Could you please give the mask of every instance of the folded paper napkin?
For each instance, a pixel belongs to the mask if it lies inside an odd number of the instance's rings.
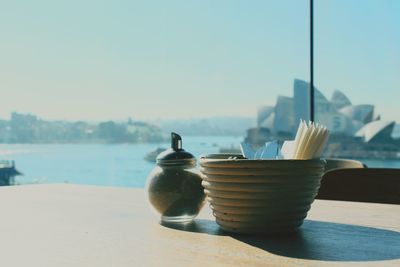
[[[242,142],[240,147],[241,147],[242,154],[245,158],[250,159],[274,159],[278,157],[279,153],[279,146],[278,141],[274,141],[264,143],[266,144],[255,151],[249,143]]]
[[[267,142],[264,146],[255,151],[253,149],[250,144],[242,142],[241,145],[241,150],[244,157],[248,159],[275,159],[279,158],[288,159],[312,159],[320,157],[328,140],[329,134],[329,130],[324,126],[317,123],[309,122],[308,124],[303,120],[301,120],[294,140],[286,141],[283,144],[280,150],[278,141]]]

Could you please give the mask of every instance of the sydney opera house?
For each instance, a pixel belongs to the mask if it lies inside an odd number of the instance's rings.
[[[347,96],[340,91],[336,90],[329,101],[319,90],[315,89],[315,120],[327,126],[331,133],[346,136],[351,136],[361,140],[366,143],[375,143],[386,142],[392,139],[391,136],[395,125],[395,121],[384,121],[378,116],[374,114],[374,106],[369,104],[353,105]],[[300,119],[309,120],[309,84],[301,80],[295,79],[293,89],[293,97],[281,96],[278,97],[275,106],[267,106],[261,107],[258,111],[258,127],[266,128],[275,135],[289,135],[294,133],[298,126]]]
[[[382,120],[380,116],[375,114],[373,105],[366,104],[360,105],[354,105],[345,94],[337,90],[335,91],[330,99],[326,98],[319,90],[315,89],[315,121],[319,122],[327,126],[331,133],[331,143],[336,141],[336,146],[331,147],[337,147],[336,152],[331,149],[329,156],[336,156],[359,157],[369,153],[373,150],[375,154],[380,151],[378,157],[394,157],[398,157],[400,149],[400,141],[392,138],[392,133],[395,126],[395,122]],[[293,97],[283,96],[278,96],[275,106],[266,106],[262,107],[258,110],[257,129],[263,129],[270,135],[276,138],[292,136],[297,129],[300,119],[308,120],[310,112],[309,107],[309,84],[301,80],[295,79],[293,89]]]

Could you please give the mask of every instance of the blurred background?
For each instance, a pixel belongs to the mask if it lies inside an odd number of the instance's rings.
[[[208,153],[237,152],[241,141],[246,140],[257,145],[266,141],[292,139],[300,119],[309,119],[309,0],[295,0],[157,1],[40,1],[2,1],[0,11],[0,30],[2,37],[0,44],[0,167],[14,165],[25,176],[17,176],[15,183],[76,183],[115,186],[142,187],[158,152],[169,147],[169,133],[175,131],[182,135],[184,148],[197,156]],[[315,86],[316,120],[329,128],[332,133],[325,157],[356,158],[373,167],[400,167],[400,110],[397,105],[400,97],[400,2],[395,0],[315,0],[314,7]]]

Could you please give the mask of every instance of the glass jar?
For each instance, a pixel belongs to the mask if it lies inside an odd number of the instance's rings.
[[[201,178],[196,166],[196,160],[194,156],[182,149],[182,139],[177,133],[171,133],[171,148],[161,153],[157,157],[157,165],[149,175],[147,179],[146,189],[148,200],[156,212],[161,215],[161,220],[165,222],[185,222],[193,220],[198,214],[204,204],[205,194],[201,182]]]

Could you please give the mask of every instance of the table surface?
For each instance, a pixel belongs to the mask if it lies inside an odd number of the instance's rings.
[[[142,189],[114,188],[62,184],[64,185],[38,185],[7,187],[0,188],[1,219],[0,224],[0,266],[162,266],[348,266],[400,266],[400,205],[393,205],[317,200],[313,204],[306,221],[296,234],[278,237],[234,235],[223,232],[214,221],[209,208],[205,207],[194,223],[183,225],[160,225],[148,207]]]

